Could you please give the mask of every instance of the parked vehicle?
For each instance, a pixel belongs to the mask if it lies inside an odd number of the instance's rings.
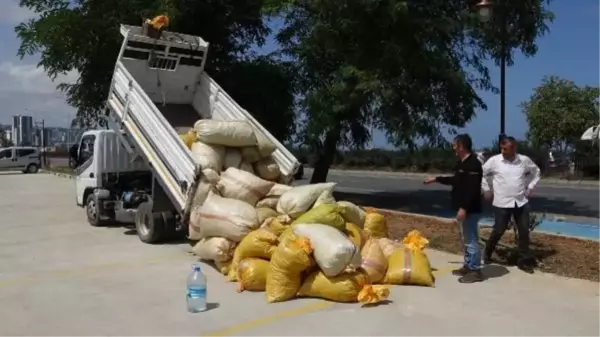
[[[291,182],[300,164],[292,154],[245,110],[236,103],[203,69],[209,44],[200,37],[163,31],[160,38],[151,38],[144,35],[142,27],[121,25],[120,31],[124,38],[115,67],[107,103],[106,123],[109,129],[86,131],[82,136],[77,149],[72,151],[76,168],[77,205],[85,207],[89,224],[97,226],[116,221],[135,224],[139,238],[145,243],[155,243],[184,233],[187,229],[196,188],[202,172],[191,156],[191,152],[178,135],[177,130],[191,127],[198,119],[245,120],[278,147],[272,156],[282,172],[284,182]]]
[[[37,173],[41,165],[41,154],[38,148],[32,147],[19,147],[15,146],[15,147],[0,148],[0,171],[15,170],[19,170],[25,173]]]

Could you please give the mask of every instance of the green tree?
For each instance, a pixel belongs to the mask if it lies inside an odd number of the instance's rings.
[[[141,25],[143,19],[165,12],[171,19],[170,30],[201,36],[211,44],[205,69],[235,99],[239,98],[242,105],[281,137],[287,137],[292,129],[294,114],[289,114],[293,101],[291,79],[286,67],[273,57],[256,58],[250,51],[252,45],[262,45],[269,31],[262,18],[263,1],[216,0],[212,1],[182,0],[94,0],[80,1],[58,0],[20,0],[20,5],[35,12],[39,16],[18,25],[15,29],[22,43],[17,54],[21,56],[40,54],[41,58],[39,65],[53,78],[74,69],[81,75],[75,84],[60,84],[59,88],[66,92],[69,104],[77,109],[77,116],[80,124],[93,124],[104,107],[116,59],[122,40],[119,31],[119,24]],[[269,91],[278,93],[270,97],[268,104],[263,102]],[[277,121],[273,122],[272,116],[284,114]],[[262,72],[260,78],[255,76],[258,70]],[[255,95],[248,95],[249,87]]]
[[[599,115],[599,96],[597,87],[583,86],[578,86],[574,82],[554,76],[543,77],[542,83],[534,89],[533,93],[527,101],[521,103],[521,108],[527,119],[529,126],[528,139],[537,146],[544,146],[562,152],[570,151],[586,129],[598,123]]]
[[[284,53],[295,61],[299,91],[305,95],[300,99],[301,111],[304,117],[300,126],[301,141],[311,146],[318,157],[311,182],[325,181],[338,145],[361,147],[372,137],[369,131],[372,125],[386,131],[390,142],[397,146],[415,147],[417,139],[425,139],[432,147],[446,142],[442,134],[444,127],[454,133],[456,127],[463,127],[474,115],[477,108],[486,108],[475,89],[493,90],[488,71],[482,62],[487,58],[498,59],[505,54],[511,63],[511,51],[517,47],[526,55],[533,55],[536,51],[535,38],[547,30],[546,23],[553,16],[544,9],[544,0],[503,0],[501,28],[497,23],[481,23],[473,12],[473,1],[461,0],[400,1],[386,0],[325,0],[313,1],[289,0],[277,2],[271,9],[285,17],[285,28],[277,35]],[[498,48],[500,36],[508,48]],[[510,28],[510,36],[503,27]]]

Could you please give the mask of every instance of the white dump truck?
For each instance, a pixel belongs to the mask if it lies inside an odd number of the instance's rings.
[[[85,208],[88,221],[94,227],[114,222],[135,224],[139,238],[145,243],[156,243],[186,232],[196,188],[202,176],[202,169],[193,158],[192,154],[179,135],[182,129],[190,128],[199,119],[231,120],[246,121],[262,136],[271,141],[277,149],[271,155],[281,171],[281,181],[289,184],[300,167],[299,161],[245,110],[236,103],[204,70],[209,44],[200,37],[164,31],[158,39],[145,35],[143,27],[121,25],[120,31],[124,38],[116,63],[107,102],[106,117],[106,129],[93,130],[83,133],[79,144],[72,152],[76,162],[76,204]]]

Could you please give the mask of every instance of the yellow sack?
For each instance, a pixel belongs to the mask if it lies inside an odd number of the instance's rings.
[[[348,237],[357,247],[362,248],[366,241],[368,239],[366,234],[361,228],[356,225],[352,223],[348,222],[347,224],[346,222],[346,233]]]
[[[229,272],[228,279],[231,281],[237,281],[237,270],[239,262],[244,259],[251,258],[257,258],[270,259],[276,248],[277,242],[277,236],[266,229],[259,229],[249,233],[247,236],[245,236],[235,249],[232,261],[232,265]]]
[[[389,290],[386,297],[377,298],[377,294],[373,293],[371,286],[368,283],[367,276],[360,272],[348,272],[332,277],[327,277],[322,271],[317,271],[308,276],[298,292],[298,296],[303,297],[315,297],[337,302],[359,302],[361,298],[364,302],[360,303],[376,303],[383,300],[389,296]],[[360,299],[358,298],[362,291],[363,293]],[[380,293],[385,296],[385,291]]]
[[[380,238],[384,237],[388,237],[388,232],[387,223],[384,215],[380,213],[367,211],[365,216],[364,231],[370,235],[371,237]]]
[[[299,217],[291,225],[300,224],[321,224],[330,226],[343,231],[345,228],[345,221],[340,212],[341,207],[336,204],[322,204],[315,207]]]
[[[229,261],[220,262],[222,261],[214,261],[216,269],[222,274],[224,275],[228,275],[230,269],[231,263],[232,265],[232,260],[227,260]]]
[[[279,235],[278,240],[280,244],[292,236],[294,236],[295,235],[292,227],[290,226],[289,226]]]
[[[421,235],[421,233],[417,230],[412,230],[405,236],[402,243],[407,247],[412,250],[423,250],[429,243],[429,241]]]
[[[239,282],[237,292],[243,292],[244,290],[253,291],[264,291],[266,286],[266,280],[269,269],[269,261],[258,258],[249,258],[241,261],[238,266],[237,275]]]
[[[361,252],[362,263],[361,267],[365,272],[369,279],[370,283],[378,283],[385,277],[388,266],[388,262],[379,244],[378,239],[374,238],[370,238],[365,244]]]
[[[435,282],[432,272],[429,260],[423,251],[419,250],[412,250],[406,247],[398,248],[393,252],[388,261],[388,268],[383,283],[387,284],[404,285],[417,285],[433,287]]]
[[[340,214],[344,217],[346,221],[356,224],[359,228],[363,227],[365,219],[365,212],[361,208],[350,202],[346,201],[338,201],[337,203],[340,207]]]
[[[379,285],[365,285],[358,295],[358,299],[359,303],[366,304],[375,304],[381,302],[389,297],[390,291],[387,286]]]
[[[378,238],[378,242],[386,259],[388,259],[391,255],[397,248],[401,248],[402,246],[403,245],[398,242],[394,241],[388,238]]]
[[[310,240],[290,234],[285,241],[281,242],[273,254],[271,259],[266,282],[266,292],[267,302],[271,303],[285,301],[295,297],[302,283],[302,276],[303,272],[314,265],[314,261],[311,256],[312,252],[310,245]]]
[[[192,129],[190,129],[187,133],[179,135],[184,144],[189,148],[190,150],[197,137],[196,132]]]
[[[285,230],[291,228],[289,227],[291,226],[282,224],[277,218],[273,217],[264,221],[261,227],[268,230],[272,233],[279,237]]]

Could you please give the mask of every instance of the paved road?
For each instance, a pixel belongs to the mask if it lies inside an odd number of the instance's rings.
[[[418,179],[399,176],[373,174],[332,170],[328,176],[328,181],[337,182],[338,199],[342,198],[359,204],[413,212],[434,213],[446,210],[450,203],[449,194],[449,187],[437,184],[426,186]],[[599,189],[588,186],[579,186],[559,185],[553,186],[539,185],[531,202],[532,207],[535,212],[543,212],[551,214],[559,214],[567,216],[565,220],[570,221],[598,224],[599,210]],[[312,173],[312,169],[305,169],[305,178],[302,183],[308,182]],[[490,211],[489,205],[486,210]]]
[[[419,179],[384,173],[380,174],[363,173],[355,171],[330,170],[328,181],[338,182],[338,198],[343,198],[360,204],[405,211],[431,213],[435,213],[446,210],[450,202],[449,198],[448,187],[436,184],[428,186],[423,185]],[[566,220],[587,223],[598,224],[599,212],[599,192],[598,187],[561,185],[550,186],[540,184],[531,202],[534,211],[567,216]],[[50,158],[51,163],[55,165],[67,166],[68,162],[65,158]],[[312,174],[312,169],[305,168],[305,178],[300,183],[308,183]]]

